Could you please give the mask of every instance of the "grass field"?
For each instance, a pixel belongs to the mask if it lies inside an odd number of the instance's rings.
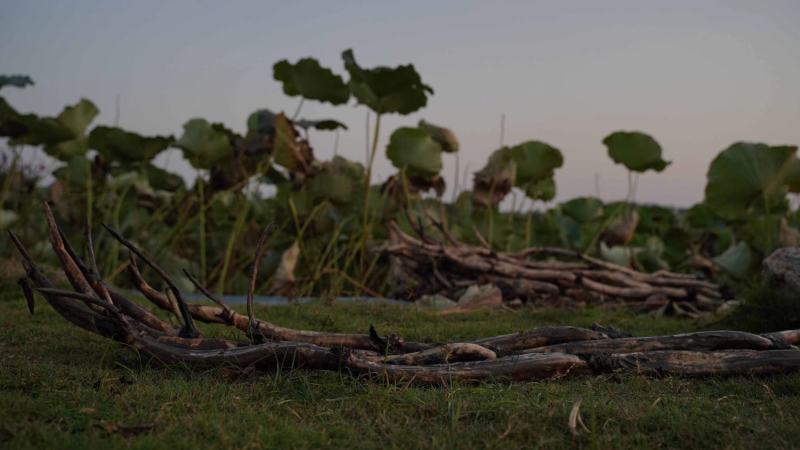
[[[13,448],[276,448],[656,448],[790,448],[800,445],[800,374],[770,377],[736,377],[720,379],[650,378],[631,376],[580,377],[540,382],[455,385],[444,388],[413,388],[355,379],[333,372],[232,375],[229,371],[194,372],[180,367],[160,367],[141,361],[134,352],[68,324],[40,301],[35,315],[30,317],[15,287],[8,286],[0,298],[0,447]],[[259,307],[257,315],[284,325],[331,331],[363,331],[372,323],[382,332],[397,332],[409,339],[429,341],[465,339],[511,332],[548,324],[587,326],[594,322],[616,326],[638,335],[671,333],[708,328],[708,324],[600,310],[526,310],[443,316],[411,307],[368,305]],[[587,430],[574,437],[568,427],[569,412],[578,398]],[[216,327],[213,332],[234,335],[232,331]]]

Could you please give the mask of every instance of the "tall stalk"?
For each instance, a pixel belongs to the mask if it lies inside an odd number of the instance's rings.
[[[86,210],[86,218],[88,229],[92,230],[93,218],[93,194],[92,171],[91,162],[87,167],[87,171],[85,179]]]
[[[251,203],[242,197],[239,203],[244,203],[244,205],[240,206],[233,229],[231,231],[226,248],[222,271],[221,271],[217,285],[216,292],[224,294],[226,278],[234,246],[239,235],[244,226],[246,218],[250,209]]]
[[[205,205],[204,184],[204,180],[198,176],[197,181],[199,201],[199,218],[200,226],[199,224],[200,244],[200,275],[201,279],[205,284],[207,273],[207,260],[206,237],[206,218]]]

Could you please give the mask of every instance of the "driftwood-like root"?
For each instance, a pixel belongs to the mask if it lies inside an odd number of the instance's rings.
[[[102,282],[96,269],[89,231],[87,235],[88,264],[77,255],[61,232],[49,208],[45,206],[52,247],[73,290],[67,290],[54,286],[35,263],[20,240],[10,231],[9,235],[20,254],[26,276],[20,283],[32,313],[34,289],[61,316],[84,330],[124,343],[155,361],[205,369],[226,366],[267,370],[292,369],[343,371],[352,375],[374,377],[392,382],[435,385],[486,380],[535,380],[620,371],[653,375],[722,375],[779,373],[800,370],[800,330],[789,330],[761,335],[734,331],[714,331],[651,337],[630,337],[616,329],[594,326],[590,329],[565,326],[549,326],[523,332],[453,343],[407,343],[395,335],[381,336],[372,328],[365,334],[325,333],[287,328],[254,317],[253,299],[258,266],[266,241],[263,234],[255,251],[246,315],[233,310],[190,275],[198,290],[215,302],[215,306],[186,303],[177,287],[163,270],[136,246],[111,229],[108,231],[132,252],[130,270],[134,286],[155,305],[180,319],[182,327],[178,329]],[[507,255],[492,260],[494,274],[534,275],[537,282],[586,286],[586,278],[599,283],[615,283],[615,288],[678,296],[678,290],[713,289],[705,281],[662,273],[644,274],[579,257],[578,263],[524,262],[515,266],[506,261],[520,255]],[[462,267],[484,268],[490,255],[498,256],[486,248],[444,250],[429,239],[414,244],[420,252],[437,250],[449,261],[466,261]],[[201,337],[193,321],[231,326],[241,330],[248,338],[241,341]],[[137,257],[158,273],[167,286],[166,294],[150,286],[140,272]],[[556,249],[530,249],[524,255],[544,253],[565,256],[567,251]]]
[[[429,216],[429,221],[443,234],[445,242],[436,242],[430,233],[424,234],[422,225],[417,222],[413,228],[418,235],[424,235],[424,239],[411,236],[402,231],[396,223],[389,223],[390,243],[385,250],[391,257],[394,277],[413,284],[408,295],[438,294],[455,299],[463,287],[477,284],[492,283],[501,288],[507,301],[518,299],[531,303],[542,302],[546,304],[562,298],[588,300],[594,302],[615,299],[636,305],[642,311],[696,316],[705,311],[714,311],[723,301],[720,288],[714,283],[688,275],[664,271],[646,273],[595,258],[578,252],[554,248],[533,248],[514,253],[494,252],[483,239],[483,246],[473,246],[460,242],[441,224]],[[547,257],[547,260],[529,259]]]

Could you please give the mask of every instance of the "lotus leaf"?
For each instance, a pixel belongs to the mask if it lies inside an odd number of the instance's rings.
[[[312,58],[304,58],[293,64],[284,59],[274,64],[273,69],[273,78],[282,82],[284,93],[290,96],[300,96],[306,99],[328,102],[335,105],[344,104],[349,100],[350,93],[348,87],[340,76],[335,74],[329,69],[321,66],[317,60]]]
[[[604,138],[603,142],[608,149],[609,155],[615,163],[622,164],[630,170],[636,172],[643,172],[650,170],[661,172],[671,163],[662,159],[662,150],[659,144],[650,136],[644,133],[635,131],[631,132],[617,131]]]
[[[232,156],[233,150],[229,133],[221,125],[211,124],[204,119],[196,118],[190,120],[183,125],[184,132],[180,139],[175,142],[175,146],[182,149],[186,158],[196,169],[209,169],[217,163]]]
[[[99,126],[92,130],[89,136],[89,146],[97,151],[109,160],[116,161],[123,165],[150,161],[158,154],[170,146],[173,141],[172,136],[159,136],[147,137],[115,127]]]
[[[705,202],[713,212],[723,218],[730,220],[741,219],[752,213],[764,213],[785,207],[786,184],[792,180],[788,178],[795,165],[797,148],[790,146],[769,146],[765,144],[740,142],[732,145],[718,154],[709,167],[705,192]]]
[[[394,131],[387,147],[387,156],[395,167],[406,171],[407,176],[419,176],[426,177],[436,175],[442,169],[441,146],[430,136],[425,132],[417,128],[403,127]]]
[[[421,77],[416,71],[413,65],[403,65],[392,68],[388,67],[377,67],[370,69],[366,69],[359,66],[356,61],[352,50],[346,50],[342,54],[345,67],[351,77],[349,83],[351,92],[359,103],[365,105],[378,114],[390,113],[409,114],[427,105],[427,96],[433,93],[433,89],[422,82]]]

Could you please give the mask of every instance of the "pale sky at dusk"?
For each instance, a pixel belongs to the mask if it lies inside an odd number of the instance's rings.
[[[24,90],[4,89],[2,95],[21,111],[53,115],[82,97],[92,99],[102,112],[95,124],[112,123],[116,96],[121,102],[120,126],[143,134],[180,134],[182,124],[192,117],[205,117],[243,133],[247,116],[259,107],[293,112],[299,99],[286,97],[272,77],[272,64],[279,59],[312,56],[344,76],[340,52],[351,47],[362,66],[414,64],[425,82],[436,90],[425,109],[407,117],[392,115],[383,122],[383,143],[395,127],[416,124],[420,118],[452,128],[462,142],[461,168],[479,169],[499,143],[500,114],[506,113],[506,145],[536,138],[562,149],[566,165],[557,172],[558,200],[593,194],[598,173],[601,197],[615,200],[626,195],[626,171],[609,160],[601,139],[614,130],[641,130],[654,136],[663,145],[665,158],[674,162],[664,173],[642,176],[636,200],[685,206],[701,200],[708,164],[718,151],[738,140],[800,145],[800,1],[618,1],[482,2],[452,1],[403,2],[83,1],[1,0],[0,5],[0,74],[30,74],[37,85]],[[340,136],[339,154],[362,162],[365,156],[365,107],[350,105],[337,107],[306,101],[301,117],[337,118],[351,128]],[[333,134],[317,132],[311,135],[317,158],[329,159],[333,150]],[[394,171],[381,150],[374,180],[382,180]],[[188,175],[187,167],[176,154],[158,161]],[[446,154],[444,174],[452,186],[454,160]]]

